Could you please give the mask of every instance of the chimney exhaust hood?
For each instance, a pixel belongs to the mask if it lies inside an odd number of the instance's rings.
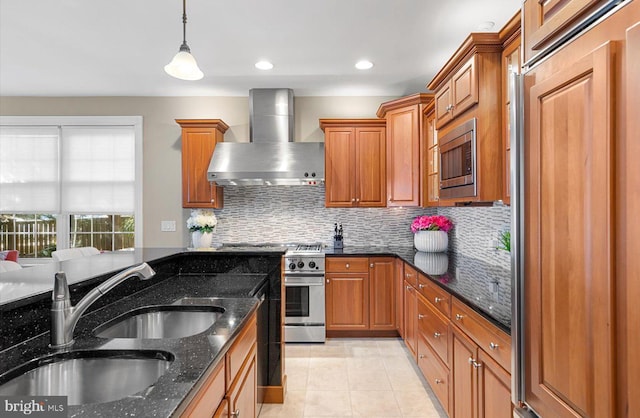
[[[235,185],[319,185],[324,183],[324,142],[293,142],[294,120],[293,91],[289,89],[252,89],[249,96],[250,114],[250,142],[239,143],[223,142],[217,144],[210,162],[207,176],[209,181],[213,181],[222,186]]]

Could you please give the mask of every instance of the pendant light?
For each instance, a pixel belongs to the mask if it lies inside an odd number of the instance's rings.
[[[199,68],[194,57],[190,54],[190,49],[186,41],[186,25],[187,21],[186,8],[186,0],[183,0],[183,42],[179,49],[179,51],[174,57],[171,62],[164,67],[166,73],[176,78],[184,80],[199,80],[203,78],[204,74]]]

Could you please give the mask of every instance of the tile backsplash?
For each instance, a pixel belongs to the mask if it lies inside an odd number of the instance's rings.
[[[413,235],[410,230],[411,221],[418,215],[437,213],[451,218],[455,226],[449,236],[451,249],[471,257],[483,259],[489,263],[509,268],[510,262],[509,254],[495,249],[500,231],[508,230],[510,223],[510,207],[432,208],[325,208],[325,186],[241,186],[224,188],[225,209],[215,210],[218,220],[213,242],[228,243],[245,243],[322,242],[331,246],[335,223],[342,223],[344,231],[344,246],[413,246]]]

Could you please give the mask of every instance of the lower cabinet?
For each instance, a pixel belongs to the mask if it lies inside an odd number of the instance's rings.
[[[326,320],[326,328],[328,332],[339,331],[364,332],[375,336],[374,332],[381,332],[397,335],[396,304],[396,263],[394,257],[326,257],[326,296],[325,300]]]
[[[412,354],[415,359],[416,357],[417,347],[416,330],[417,322],[416,324],[417,316],[417,292],[413,286],[408,283],[405,279],[404,284],[404,296],[403,300],[404,308],[404,340],[406,345]]]
[[[181,418],[239,418],[257,418],[257,379],[256,368],[257,336],[256,315],[254,314],[246,325],[241,331],[222,361],[204,378],[204,382],[180,415]]]
[[[454,329],[453,334],[453,386],[454,398],[452,411],[454,417],[485,418],[509,418],[513,416],[511,403],[510,382],[510,375],[495,361],[461,331]]]

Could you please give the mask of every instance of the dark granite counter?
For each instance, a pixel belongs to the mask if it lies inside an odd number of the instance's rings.
[[[48,347],[49,342],[51,285],[55,271],[62,269],[72,278],[70,286],[72,301],[74,305],[91,289],[114,273],[139,262],[146,261],[157,271],[152,280],[142,281],[135,278],[128,279],[98,300],[80,319],[74,333],[75,343],[69,351],[99,350],[120,353],[130,350],[152,350],[170,353],[175,358],[167,370],[154,385],[143,391],[116,401],[68,407],[69,417],[113,417],[117,416],[170,417],[179,409],[206,372],[220,361],[251,314],[257,312],[263,323],[270,323],[272,314],[280,312],[280,260],[283,250],[273,250],[199,252],[180,249],[141,249],[130,253],[105,254],[37,267],[23,269],[22,275],[12,275],[7,281],[4,273],[0,283],[14,291],[20,288],[20,279],[34,279],[38,286],[28,282],[23,287],[24,297],[5,300],[0,306],[0,339],[1,343],[0,360],[0,384],[14,377],[11,371],[21,364],[59,352]],[[205,305],[222,307],[225,311],[209,329],[200,334],[178,339],[108,339],[95,336],[94,329],[109,320],[140,307],[172,304]],[[269,345],[277,346],[279,354],[281,338],[279,326],[269,326],[262,331],[268,334]],[[280,377],[271,374],[271,367],[279,366],[279,355],[274,364],[264,363],[264,374],[278,385]],[[276,315],[272,319],[279,324],[281,319]],[[262,302],[262,294],[270,295]]]
[[[472,308],[501,329],[510,334],[511,326],[511,274],[509,270],[485,262],[481,260],[454,253],[425,253],[417,251],[411,247],[348,247],[341,250],[335,250],[329,247],[326,251],[327,256],[396,256],[407,262],[432,281]]]

